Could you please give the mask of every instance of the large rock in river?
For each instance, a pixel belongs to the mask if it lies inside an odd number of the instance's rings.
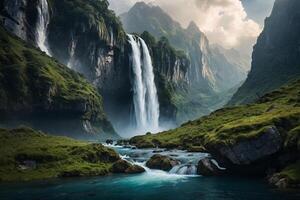
[[[125,160],[120,160],[116,162],[115,162],[112,167],[112,172],[115,173],[123,173],[134,174],[141,173],[145,172],[145,169],[140,166],[136,165],[133,165]]]
[[[219,168],[212,160],[208,158],[203,158],[205,159],[200,160],[198,164],[197,170],[197,174],[205,176],[213,176],[220,175],[224,173],[224,170]]]
[[[167,171],[171,170],[173,167],[180,164],[180,162],[174,159],[167,156],[162,155],[158,154],[155,154],[147,161],[146,166],[150,168],[151,169],[157,169]]]

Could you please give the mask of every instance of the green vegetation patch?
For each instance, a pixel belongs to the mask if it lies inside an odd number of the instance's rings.
[[[299,145],[300,104],[300,81],[297,81],[263,97],[255,104],[234,107],[224,108],[214,112],[208,116],[206,116],[194,121],[190,121],[184,124],[179,128],[154,135],[138,136],[131,139],[131,143],[136,145],[149,146],[169,147],[178,148],[189,149],[190,146],[200,146],[207,147],[220,144],[232,145],[242,140],[258,137],[266,131],[270,127],[276,127],[286,141],[291,141],[286,143],[293,146]]]
[[[9,130],[5,129],[0,129],[0,139],[1,143],[0,150],[0,181],[25,181],[60,177],[87,176],[91,176],[104,175],[110,173],[112,164],[120,159],[118,154],[114,150],[107,148],[100,144],[92,144],[85,142],[79,141],[64,137],[60,137],[47,135],[41,132],[30,129],[30,128],[23,127],[21,128]]]
[[[32,112],[36,110],[40,112],[62,112],[76,115],[79,119],[88,120],[101,131],[114,134],[114,130],[104,114],[102,98],[95,87],[91,84],[81,75],[69,69],[36,48],[11,35],[0,26],[0,110],[6,113],[12,113],[21,111]]]

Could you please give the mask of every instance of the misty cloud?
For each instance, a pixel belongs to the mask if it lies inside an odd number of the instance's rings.
[[[159,6],[172,16],[173,19],[181,23],[185,28],[193,20],[208,37],[211,43],[217,43],[222,45],[227,48],[231,48],[233,47],[246,52],[250,52],[251,49],[261,31],[262,27],[256,22],[248,17],[241,1],[239,0],[162,0],[144,0],[144,2]],[[111,8],[125,11],[129,9],[134,3],[138,2],[138,0],[109,0],[112,4]]]
[[[221,6],[225,7],[230,5],[230,0],[195,0],[196,5],[200,8],[203,9],[207,9],[211,7],[212,6]]]

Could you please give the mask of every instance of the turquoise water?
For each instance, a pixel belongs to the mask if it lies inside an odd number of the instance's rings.
[[[273,188],[270,188],[266,182],[262,180],[245,178],[229,177],[205,177],[194,175],[180,175],[146,168],[146,172],[138,175],[117,175],[102,177],[74,179],[54,180],[28,183],[0,184],[0,200],[170,200],[253,200],[300,200],[300,192],[295,191],[281,192]],[[140,165],[144,166],[145,161],[154,154],[153,150],[141,150],[128,148],[116,147],[115,148],[123,158]],[[182,164],[194,165],[202,157],[208,156],[207,154],[195,153],[189,153],[182,151],[164,151],[160,153],[180,160]]]
[[[244,200],[250,200],[254,199],[261,200],[300,200],[300,195],[295,192],[280,192],[274,189],[269,188],[265,182],[253,179],[229,178],[217,178],[189,177],[165,174],[160,172],[158,173],[154,172],[154,174],[148,173],[138,175],[126,176],[122,175],[118,176],[111,176],[99,178],[81,179],[56,180],[44,182],[38,182],[27,184],[18,184],[0,185],[0,199],[3,200],[91,200],[144,200],[193,200],[197,199],[208,200]]]

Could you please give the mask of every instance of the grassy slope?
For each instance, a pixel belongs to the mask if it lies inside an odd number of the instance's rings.
[[[119,156],[113,150],[97,144],[91,144],[63,137],[48,136],[43,133],[27,128],[19,128],[11,130],[0,129],[0,139],[1,143],[0,150],[0,181],[24,181],[59,177],[71,174],[75,176],[81,176],[104,175],[110,172],[112,163],[119,159]],[[37,164],[35,169],[29,169],[21,170],[19,166],[24,160],[34,160]]]
[[[221,143],[226,144],[233,144],[241,140],[259,136],[267,126],[275,125],[287,140],[286,145],[294,146],[298,143],[299,148],[299,134],[296,135],[298,129],[296,128],[300,123],[300,80],[290,85],[268,94],[259,100],[261,101],[254,104],[228,108],[221,109],[208,116],[184,124],[180,127],[176,129],[160,133],[156,135],[138,136],[131,139],[131,142],[139,146],[144,146],[144,147],[156,145],[163,147],[177,147],[188,148],[191,146],[203,146],[207,147],[213,145]]]
[[[0,26],[0,110],[11,112],[22,110],[33,110],[35,105],[41,104],[48,101],[48,94],[52,101],[52,106],[60,108],[65,107],[71,108],[79,102],[87,102],[89,106],[85,113],[81,117],[88,120],[92,119],[94,123],[101,126],[109,132],[114,132],[104,113],[103,108],[102,98],[94,87],[85,80],[82,76],[75,72],[60,64],[55,60],[47,56],[42,52],[8,33]]]

